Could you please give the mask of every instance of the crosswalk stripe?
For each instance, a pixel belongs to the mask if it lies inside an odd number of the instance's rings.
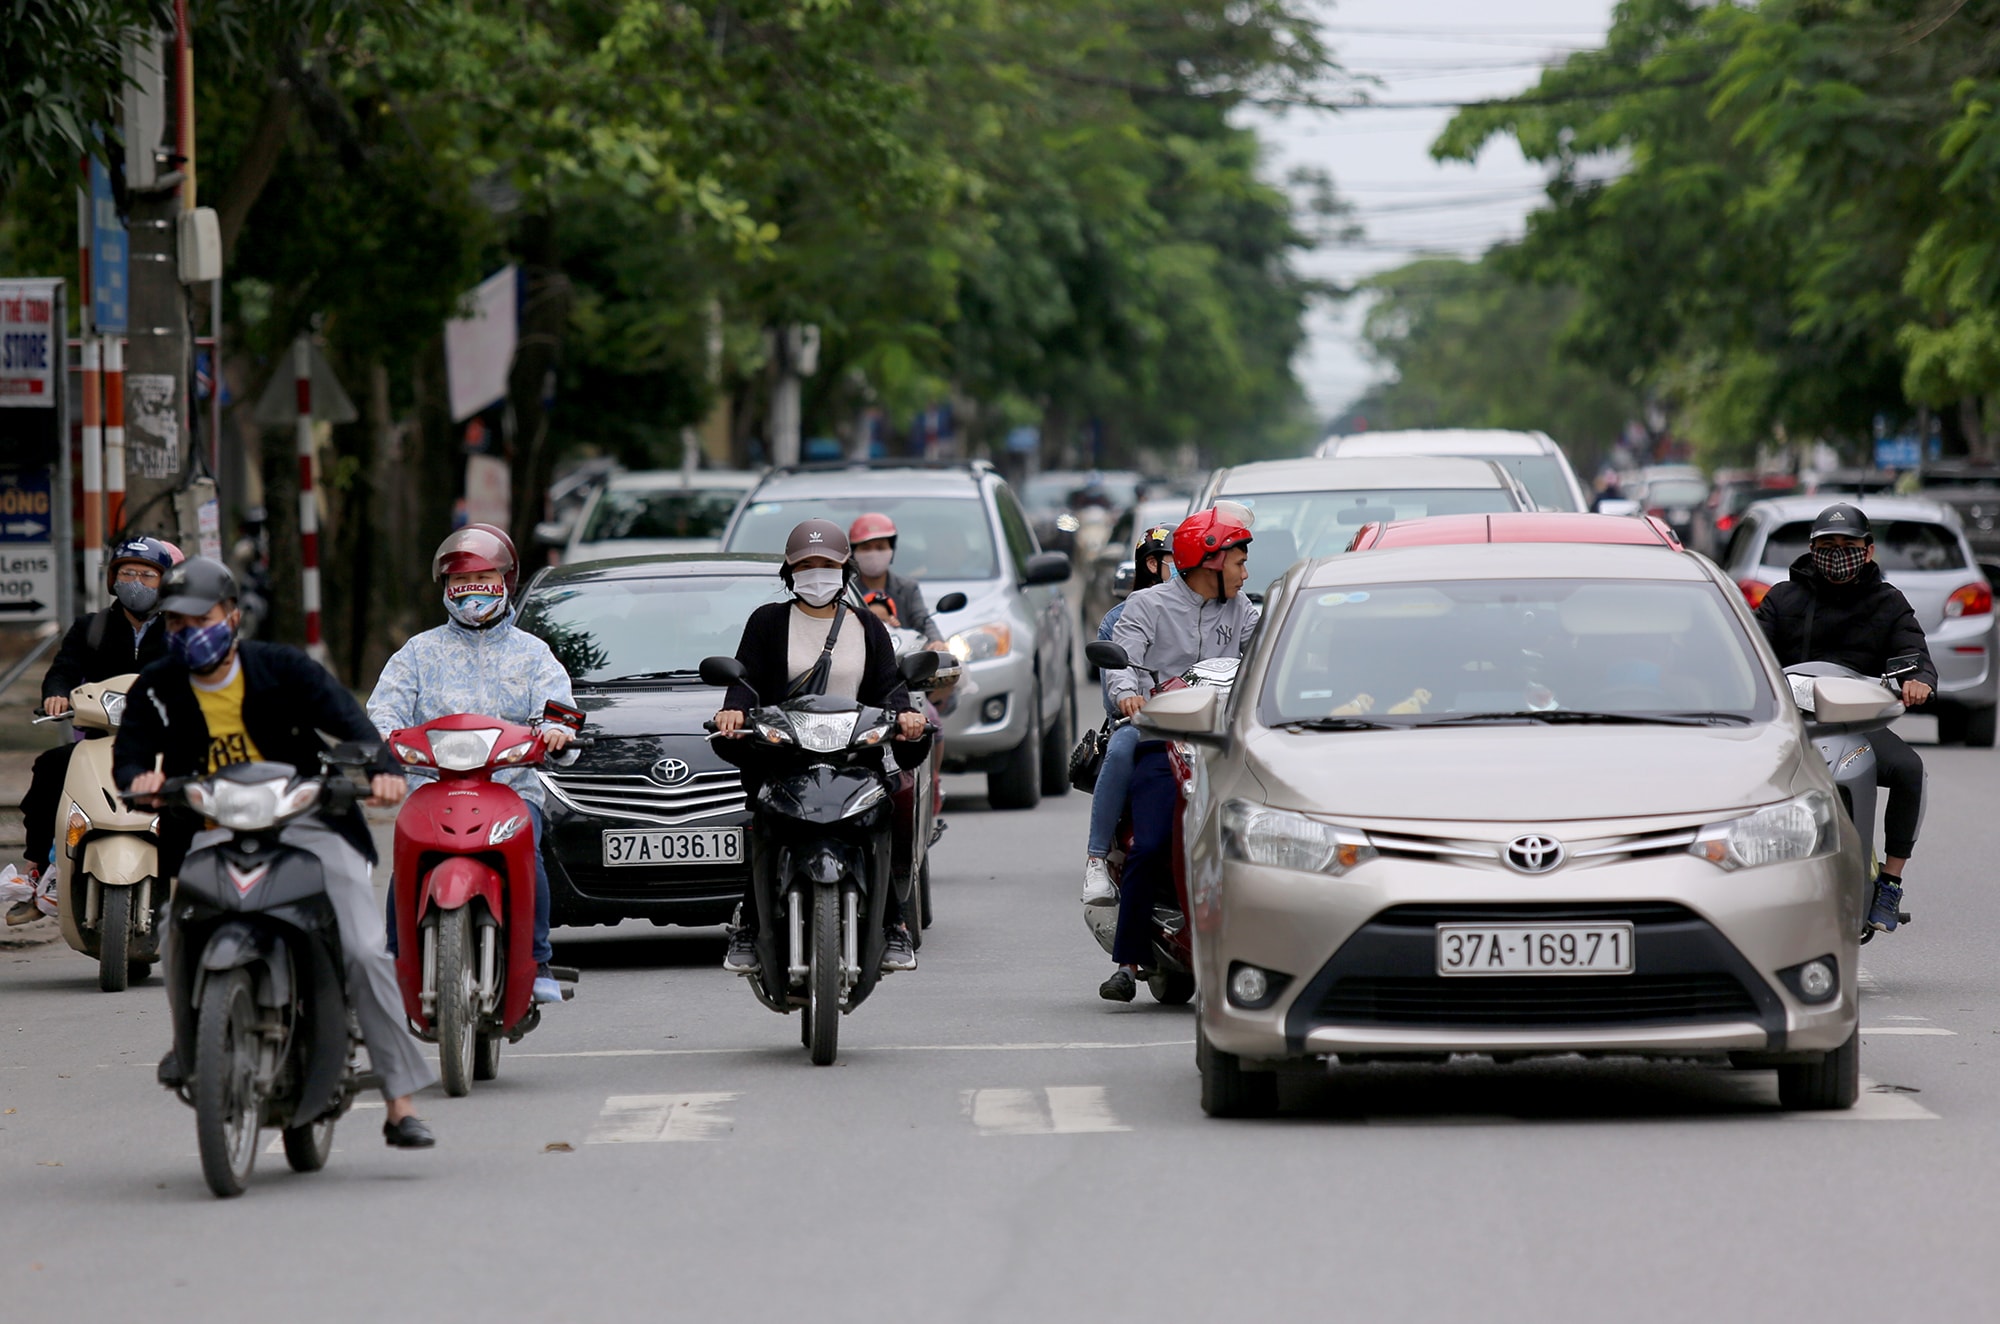
[[[587,1144],[651,1143],[718,1140],[733,1130],[734,1119],[718,1110],[741,1097],[736,1092],[667,1095],[610,1096],[606,1100]]]
[[[980,1135],[1073,1134],[1126,1132],[1132,1129],[1119,1123],[1110,1109],[1104,1086],[1066,1086],[1038,1090],[1011,1088],[972,1089],[961,1092],[962,1110]]]
[[[1929,1026],[1902,1025],[1904,1026],[1878,1026],[1862,1027],[1861,1033],[1864,1038],[1880,1036],[1910,1036],[1955,1037],[1957,1032],[1945,1028]]]

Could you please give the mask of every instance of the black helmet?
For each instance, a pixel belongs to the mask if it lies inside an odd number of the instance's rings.
[[[230,569],[219,561],[205,557],[192,557],[173,567],[165,576],[159,610],[179,615],[203,616],[219,602],[232,602],[239,596],[237,582]]]
[[[1869,520],[1858,507],[1845,502],[1834,504],[1822,510],[1813,522],[1809,536],[1809,541],[1828,536],[1848,536],[1873,541]]]

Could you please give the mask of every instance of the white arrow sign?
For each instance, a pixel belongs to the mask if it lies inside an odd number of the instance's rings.
[[[37,521],[25,521],[8,523],[4,524],[4,532],[11,534],[16,534],[31,538],[35,537],[48,529],[50,525]]]

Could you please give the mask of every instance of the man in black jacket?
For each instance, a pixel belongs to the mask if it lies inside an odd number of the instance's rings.
[[[152,794],[170,777],[206,775],[231,764],[254,761],[285,763],[305,772],[317,771],[328,737],[380,746],[380,736],[357,701],[326,670],[292,646],[238,641],[237,585],[228,567],[204,557],[175,566],[163,585],[169,655],[147,667],[129,695],[114,749],[115,780],[132,796]],[[413,1109],[410,1095],[438,1079],[409,1032],[369,873],[376,852],[359,806],[330,822],[311,816],[283,828],[281,840],[319,856],[339,929],[350,997],[387,1103],[386,1142],[398,1148],[428,1148],[435,1138]],[[161,872],[175,873],[187,850],[230,835],[220,829],[194,836],[179,822],[162,834]],[[404,797],[405,781],[383,750],[371,770],[372,804],[395,804]],[[182,1072],[178,1050],[160,1065],[162,1083],[177,1084]],[[176,936],[168,927],[162,952],[169,971],[174,969]]]
[[[1814,521],[1809,536],[1809,552],[1791,565],[1789,582],[1772,587],[1756,610],[1757,617],[1782,666],[1811,661],[1833,662],[1870,676],[1883,674],[1890,659],[1915,655],[1919,666],[1902,681],[1902,700],[1909,707],[1927,703],[1938,679],[1921,625],[1904,595],[1886,581],[1875,559],[1875,547],[1867,515],[1849,503],[1828,506]],[[1921,758],[1895,734],[1885,729],[1870,737],[1877,761],[1878,784],[1889,789],[1885,819],[1884,858],[1869,916],[1871,927],[1892,932],[1899,922],[1903,875],[1921,824],[1925,775]]]
[[[124,542],[115,551],[106,570],[114,604],[75,620],[42,681],[43,710],[52,717],[68,713],[70,693],[77,687],[138,671],[166,653],[164,633],[156,610],[162,578],[180,557],[169,544],[146,536]],[[32,766],[30,786],[21,803],[25,829],[24,854],[31,872],[37,875],[49,865],[57,814],[73,746],[71,741],[39,754]],[[9,923],[23,923],[39,914],[32,902],[23,902],[9,916]]]

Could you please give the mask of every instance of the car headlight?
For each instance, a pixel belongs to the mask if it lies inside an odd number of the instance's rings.
[[[121,726],[127,695],[123,692],[114,692],[106,691],[101,693],[101,701],[109,725],[114,728]]]
[[[1298,814],[1240,800],[1226,801],[1221,810],[1223,858],[1262,866],[1339,876],[1378,855],[1365,834],[1355,830],[1338,828]]]
[[[429,736],[432,751],[438,768],[454,771],[471,771],[486,766],[501,732],[499,728],[481,728],[472,730],[432,731]]]
[[[852,740],[858,717],[856,712],[834,713],[816,713],[792,712],[788,714],[798,745],[808,750],[823,753],[845,749]]]
[[[991,622],[954,634],[947,642],[948,649],[962,664],[1005,657],[1011,650],[1011,628],[1006,622]]]
[[[1838,839],[1835,817],[1838,810],[1831,793],[1815,789],[1786,802],[1766,806],[1742,817],[1704,826],[1689,847],[1689,852],[1729,871],[1775,863],[1808,859],[1832,851]]]

